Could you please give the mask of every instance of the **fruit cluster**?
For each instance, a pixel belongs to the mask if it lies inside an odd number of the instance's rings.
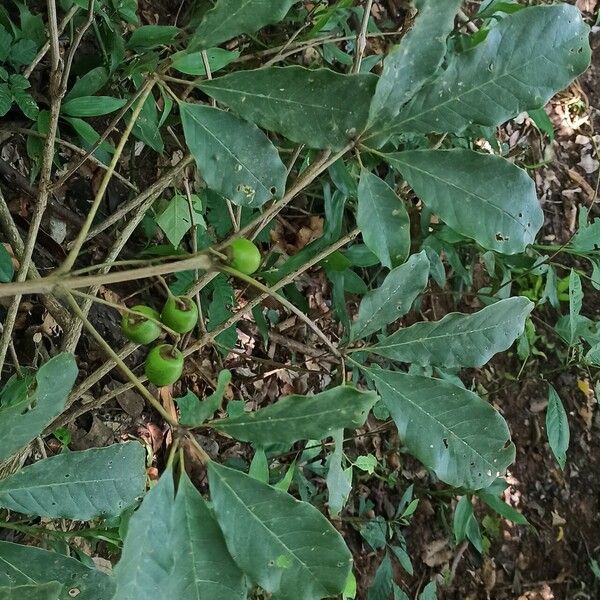
[[[149,344],[155,341],[160,335],[162,330],[161,323],[172,331],[181,334],[190,332],[195,326],[198,321],[198,309],[196,305],[190,298],[170,296],[167,300],[160,314],[151,307],[144,305],[136,305],[131,309],[137,313],[127,312],[122,319],[122,330],[124,334],[130,341],[140,344]],[[147,356],[145,364],[145,373],[149,381],[158,386],[170,385],[178,380],[183,372],[184,360],[183,354],[175,346],[168,344],[160,344],[152,349]]]
[[[122,317],[122,332],[129,340],[138,344],[150,344],[159,338],[164,326],[177,334],[189,333],[196,326],[199,317],[197,305],[189,297],[169,295],[161,313],[146,305],[136,305]],[[145,373],[149,381],[158,386],[172,385],[180,378],[183,371],[184,359],[183,353],[172,344],[159,344],[150,350],[145,361]],[[260,252],[253,242],[245,239],[237,239],[227,248],[227,256],[231,267],[247,275],[254,273],[260,266],[261,259]]]

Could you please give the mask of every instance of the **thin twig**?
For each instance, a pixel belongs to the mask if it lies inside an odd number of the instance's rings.
[[[130,380],[132,384],[168,424],[176,428],[178,424],[164,408],[160,402],[150,392],[143,384],[138,377],[134,374],[94,327],[83,313],[74,298],[69,292],[65,290],[65,296],[68,303],[76,315],[80,318],[87,329],[101,347],[117,365],[126,376]]]
[[[24,243],[14,221],[1,190],[0,191],[0,224],[18,260],[22,260],[24,249]],[[69,327],[71,319],[69,314],[56,298],[50,295],[45,295],[40,298],[44,306],[56,321],[61,328],[65,330]],[[28,278],[40,278],[41,276],[32,260],[28,273]]]
[[[257,306],[269,298],[270,294],[262,293],[247,304],[214,330],[206,334],[183,352],[186,357],[200,350],[226,330],[234,325],[248,314]],[[322,251],[299,268],[285,277],[269,288],[271,292],[275,292],[288,285],[300,275],[320,262],[328,256],[354,239],[359,233],[359,229],[355,229],[329,247]],[[70,422],[89,411],[97,408],[133,387],[131,384],[123,384],[89,403],[61,415],[61,424],[63,425]],[[112,368],[108,363],[101,367],[104,376]],[[95,372],[88,379],[97,377]],[[87,385],[87,379],[80,386]],[[125,349],[119,354],[123,356]]]
[[[105,220],[94,227],[90,230],[85,241],[88,241],[99,234],[131,212],[137,209],[149,198],[155,199],[160,195],[187,166],[193,162],[193,158],[191,154],[186,154],[177,164],[154,183],[134,198],[125,203]]]
[[[23,71],[23,76],[28,79],[36,67],[46,54],[50,48],[50,42],[48,39],[44,44],[27,68]],[[61,35],[64,31],[71,20],[80,9],[80,7],[74,4],[63,18],[58,27],[58,34]]]
[[[110,181],[130,135],[143,108],[144,104],[156,82],[154,78],[145,83],[144,89],[131,116],[128,124],[115,150],[109,167],[105,173],[81,230],[72,246],[69,254],[62,265],[57,271],[61,274],[68,273],[73,267],[83,245],[92,226],[95,217]]]
[[[63,72],[60,55],[59,38],[55,0],[47,0],[49,37],[51,58],[51,68],[49,90],[49,94],[51,105],[47,136],[44,145],[40,178],[39,190],[22,256],[20,267],[16,279],[17,283],[24,282],[27,277],[43,216],[47,207],[54,154],[54,141],[56,136],[62,99],[60,85]],[[21,300],[21,295],[17,293],[8,309],[3,331],[0,337],[0,375],[12,335]]]
[[[359,73],[366,47],[366,36],[373,0],[366,0],[365,4],[363,17],[359,34],[356,41],[356,52],[352,72]]]
[[[267,294],[285,307],[294,314],[312,330],[326,345],[336,357],[343,360],[342,354],[312,320],[299,309],[285,298],[279,294],[252,277],[230,267],[225,266],[221,266],[220,270],[231,275],[236,278],[249,284],[262,292]]]
[[[194,269],[211,270],[212,262],[205,252],[179,260],[122,271],[109,273],[101,273],[92,275],[71,277],[67,275],[55,274],[36,280],[19,281],[12,283],[0,284],[0,297],[6,297],[37,294],[45,294],[52,293],[58,287],[63,287],[67,289],[81,289],[86,287],[106,285],[139,279],[154,277],[158,275],[166,275]]]

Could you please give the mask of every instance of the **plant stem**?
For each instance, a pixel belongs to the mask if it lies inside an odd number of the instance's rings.
[[[129,137],[147,99],[156,83],[156,79],[152,78],[146,83],[133,111],[127,126],[116,148],[110,164],[105,173],[85,221],[76,239],[72,246],[69,254],[62,265],[57,271],[57,274],[63,274],[67,273],[72,269],[82,247],[92,226],[95,217],[110,181],[122,154]]]
[[[5,284],[0,284],[0,297],[5,297],[28,294],[51,294],[56,287],[61,287],[69,289],[87,288],[85,287],[104,285],[174,273],[195,269],[212,270],[212,262],[205,252],[181,260],[123,271],[106,273],[79,277],[57,276],[55,273],[45,278]]]
[[[117,304],[87,293],[72,289],[71,293],[79,297],[90,299],[92,302],[104,305],[115,309],[141,318],[157,325],[163,330],[177,340],[180,338],[180,334],[167,326],[158,319],[127,307],[126,306]]]
[[[168,424],[175,428],[178,427],[177,421],[166,411],[162,405],[150,392],[104,339],[91,323],[81,310],[77,302],[68,290],[64,289],[64,296],[75,314],[80,318],[86,328],[97,342],[116,364],[141,394],[150,404],[163,418]]]

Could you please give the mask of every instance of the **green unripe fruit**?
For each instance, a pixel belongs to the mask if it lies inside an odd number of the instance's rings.
[[[134,314],[128,312],[123,315],[121,325],[123,333],[128,340],[140,344],[148,344],[156,340],[160,335],[162,330],[159,324]],[[158,312],[150,307],[145,305],[135,305],[132,310],[142,313],[156,320],[160,320],[160,316]]]
[[[184,364],[184,355],[175,347],[168,344],[162,344],[155,347],[148,353],[145,364],[145,374],[149,381],[159,387],[170,385],[176,382],[182,375]]]
[[[186,333],[192,330],[198,322],[198,310],[197,306],[192,299],[182,296],[178,297],[170,296],[164,306],[161,315],[162,322],[168,327],[178,333]]]
[[[253,242],[246,239],[240,238],[233,241],[226,251],[231,267],[245,274],[250,275],[257,271],[261,262],[261,255],[259,250]]]

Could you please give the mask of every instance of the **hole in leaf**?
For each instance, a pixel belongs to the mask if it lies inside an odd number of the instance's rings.
[[[449,446],[447,438],[443,438],[443,440],[442,440],[444,445],[447,450]]]

